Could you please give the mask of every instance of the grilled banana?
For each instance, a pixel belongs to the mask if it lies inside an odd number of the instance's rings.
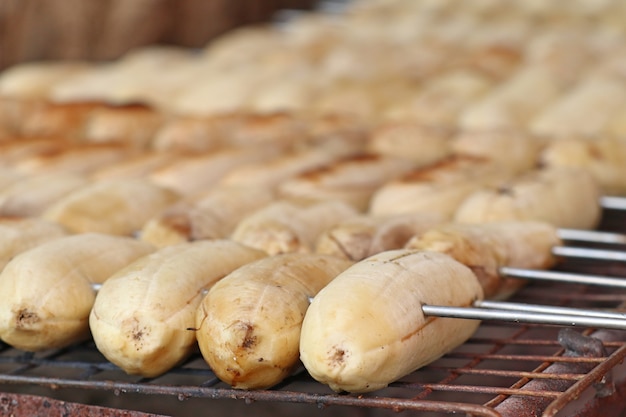
[[[34,217],[36,218],[2,218],[0,221],[0,253],[0,272],[8,262],[19,253],[53,239],[59,238],[68,235],[67,231],[61,226],[55,223],[50,222]]]
[[[301,361],[314,379],[329,385],[334,391],[364,392],[377,390],[441,356],[467,340],[478,327],[479,321],[426,317],[420,308],[421,304],[466,306],[483,297],[483,291],[476,277],[470,269],[445,254],[402,249],[378,254],[357,263],[340,274],[316,295],[306,313],[302,326],[300,345]]]
[[[91,284],[101,283],[134,260],[153,251],[152,245],[127,237],[121,237],[98,234],[81,234],[56,239],[19,254],[8,263],[0,275],[0,332],[0,339],[19,349],[35,351],[65,346],[88,337],[88,319],[96,294]]]
[[[348,218],[356,216],[357,212],[349,205],[339,201],[324,201],[316,203],[307,203],[288,201],[278,201],[263,208],[244,218],[238,225],[231,236],[233,240],[265,251],[271,255],[295,252],[305,253],[314,251],[315,241],[322,232]]]
[[[163,209],[176,201],[180,197],[175,192],[141,179],[97,182],[78,189],[58,201],[43,212],[42,217],[61,224],[74,233],[94,232],[118,235],[130,235],[141,229],[146,221]]]
[[[446,253],[467,266],[475,273],[482,287],[486,298],[506,298],[524,282],[516,279],[510,280],[500,278],[499,269],[503,266],[536,269],[547,269],[555,266],[556,260],[551,251],[552,247],[561,244],[556,228],[547,223],[528,221],[511,221],[480,224],[460,224],[456,223],[446,224],[416,235],[406,244],[405,248]]]
[[[316,243],[316,252],[335,256],[353,261],[359,261],[367,257],[383,251],[402,248],[413,236],[422,233],[444,221],[443,217],[436,214],[418,213],[378,217],[374,216],[361,216],[348,219],[327,230],[320,235]]]
[[[140,235],[141,239],[149,242],[159,247],[195,240],[227,238],[233,231],[240,220],[273,201],[274,196],[271,190],[260,187],[217,187],[195,201],[187,202],[181,202],[167,208],[162,212],[148,221],[143,228]]]
[[[493,221],[518,220],[534,220],[548,222],[558,227],[569,228],[590,229],[596,227],[601,217],[601,208],[598,202],[600,197],[600,188],[588,172],[580,168],[550,167],[528,172],[507,182],[502,182],[500,186],[480,190],[469,196],[460,205],[454,216],[455,221],[463,223],[481,223]]]
[[[165,247],[148,256],[143,257],[117,273],[104,283],[98,294],[89,318],[89,323],[96,346],[106,358],[130,374],[138,374],[148,377],[159,375],[177,364],[191,353],[196,342],[196,336],[192,330],[195,325],[195,314],[204,292],[220,279],[237,268],[265,256],[263,252],[226,240],[216,240],[187,243]]]
[[[560,166],[565,167],[577,167],[588,171],[601,187],[604,194],[626,195],[626,139],[619,137],[603,136],[592,139],[569,138],[550,142],[543,151],[541,155],[541,161],[545,166],[554,167]]]
[[[498,166],[489,162],[485,159],[468,156],[454,156],[415,170],[401,178],[388,182],[379,188],[372,197],[368,213],[375,216],[385,216],[408,213],[435,213],[448,218],[452,217],[458,206],[468,195],[488,184],[493,184],[511,175]]]
[[[309,303],[309,299],[341,272],[353,263],[327,255],[307,254],[283,254],[262,259],[244,266],[228,275],[211,288],[199,307],[196,320],[197,336],[200,348],[204,358],[219,378],[235,388],[246,389],[258,389],[272,387],[290,374],[299,362],[299,343],[301,323]]]

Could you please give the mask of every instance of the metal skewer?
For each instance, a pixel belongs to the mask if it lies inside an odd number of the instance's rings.
[[[473,305],[475,307],[493,309],[497,309],[513,311],[524,311],[549,314],[560,314],[590,317],[611,318],[621,320],[626,320],[626,313],[613,311],[585,309],[567,307],[544,305],[539,305],[524,303],[507,302],[488,300],[475,301]]]
[[[573,326],[594,327],[608,329],[617,329],[626,330],[626,319],[621,318],[589,316],[584,309],[573,313],[553,312],[549,313],[529,311],[527,305],[518,310],[513,305],[506,309],[502,308],[487,308],[478,303],[478,306],[466,307],[439,306],[433,305],[422,305],[422,310],[426,316],[430,316],[479,320],[492,320],[522,323]]]
[[[565,283],[612,287],[615,288],[626,288],[626,280],[621,278],[609,277],[605,276],[560,272],[555,271],[537,270],[517,268],[507,267],[503,267],[499,269],[500,275],[504,277],[525,279],[545,281],[549,281]]]
[[[589,230],[569,229],[563,228],[565,229],[557,229],[558,237],[564,240],[590,242],[595,243],[618,244],[626,244],[626,234]]]
[[[626,251],[583,248],[560,246],[556,246],[552,248],[552,253],[557,256],[573,258],[580,258],[613,261],[626,262]]]
[[[626,197],[604,196],[600,198],[600,206],[605,209],[622,210],[626,210]]]
[[[557,231],[560,238],[564,240],[582,241],[587,242],[615,244],[626,244],[626,234],[589,230],[582,230],[563,228]],[[600,206],[604,209],[622,210],[626,210],[626,197],[608,196],[602,196],[599,201]]]

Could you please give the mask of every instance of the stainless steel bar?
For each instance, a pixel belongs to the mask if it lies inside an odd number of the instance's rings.
[[[605,209],[622,210],[626,210],[626,197],[606,196],[600,197],[600,206]]]
[[[587,317],[579,315],[565,314],[550,314],[521,311],[514,311],[498,309],[491,309],[475,307],[459,307],[432,305],[422,305],[422,309],[425,315],[438,317],[468,319],[479,320],[490,320],[520,323],[539,324],[568,326],[579,327],[593,327],[597,328],[626,330],[626,320],[600,317]]]
[[[505,310],[516,311],[524,311],[551,314],[560,314],[581,316],[588,317],[594,317],[611,318],[621,320],[626,320],[626,313],[611,311],[585,309],[566,307],[520,303],[484,300],[474,302],[474,307]]]
[[[565,229],[558,229],[557,233],[560,238],[564,240],[612,244],[626,244],[626,235],[618,233],[606,232],[591,230],[568,229],[564,228]]]
[[[501,275],[506,277],[545,281],[549,281],[575,284],[579,284],[620,288],[626,288],[626,279],[611,277],[596,275],[579,274],[553,271],[525,269],[508,267],[503,267],[499,269]]]
[[[626,251],[609,250],[599,249],[582,248],[559,246],[552,248],[552,253],[557,256],[572,258],[578,258],[593,259],[609,261],[613,261],[626,262]]]

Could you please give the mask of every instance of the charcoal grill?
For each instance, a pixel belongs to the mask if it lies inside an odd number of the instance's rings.
[[[156,414],[172,416],[237,415],[247,413],[256,415],[411,416],[431,417],[452,415],[517,417],[530,416],[597,416],[614,417],[626,415],[626,331],[587,328],[570,330],[566,327],[484,321],[470,340],[437,361],[393,383],[386,389],[363,395],[338,394],[312,379],[302,368],[279,385],[269,390],[249,391],[234,390],[220,381],[210,370],[198,352],[184,363],[162,376],[149,379],[127,375],[100,355],[92,341],[62,349],[31,354],[16,350],[0,342],[0,414],[15,417],[41,415],[49,416],[86,415],[92,416],[137,417]],[[570,307],[626,310],[626,289],[620,289],[560,283],[532,282],[513,296],[510,301]],[[626,263],[597,261],[569,260],[558,266],[561,270],[626,277]],[[607,209],[600,229],[626,233],[626,211]],[[326,7],[342,3],[330,1]]]
[[[219,415],[219,407],[229,410],[228,415],[239,410],[260,415],[268,407],[275,413],[309,412],[318,415],[404,415],[437,416],[456,414],[476,416],[589,416],[593,415],[622,416],[626,409],[626,330],[572,329],[564,327],[533,324],[502,323],[485,321],[469,341],[434,363],[392,384],[386,389],[363,395],[337,394],[313,380],[302,368],[274,389],[255,391],[234,390],[218,380],[198,354],[161,377],[150,379],[129,376],[107,361],[90,342],[64,349],[31,354],[18,351],[5,345],[0,346],[0,391],[0,409],[5,415],[20,416],[33,415],[33,407],[43,408],[49,413],[71,410],[71,414],[87,415],[140,416],[148,412],[171,415]],[[626,290],[564,283],[533,282],[518,292],[510,301],[583,308],[626,309]],[[563,270],[626,276],[626,265],[615,262],[567,260],[558,267]],[[600,229],[624,232],[626,214],[607,209]]]

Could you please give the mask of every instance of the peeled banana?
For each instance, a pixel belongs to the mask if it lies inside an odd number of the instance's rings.
[[[445,254],[402,249],[377,254],[355,264],[340,274],[316,295],[306,313],[302,326],[300,345],[301,360],[312,377],[336,391],[365,392],[377,390],[429,363],[466,341],[479,325],[479,321],[430,317],[425,317],[420,306],[424,304],[466,306],[483,297],[482,287],[470,269]]]

